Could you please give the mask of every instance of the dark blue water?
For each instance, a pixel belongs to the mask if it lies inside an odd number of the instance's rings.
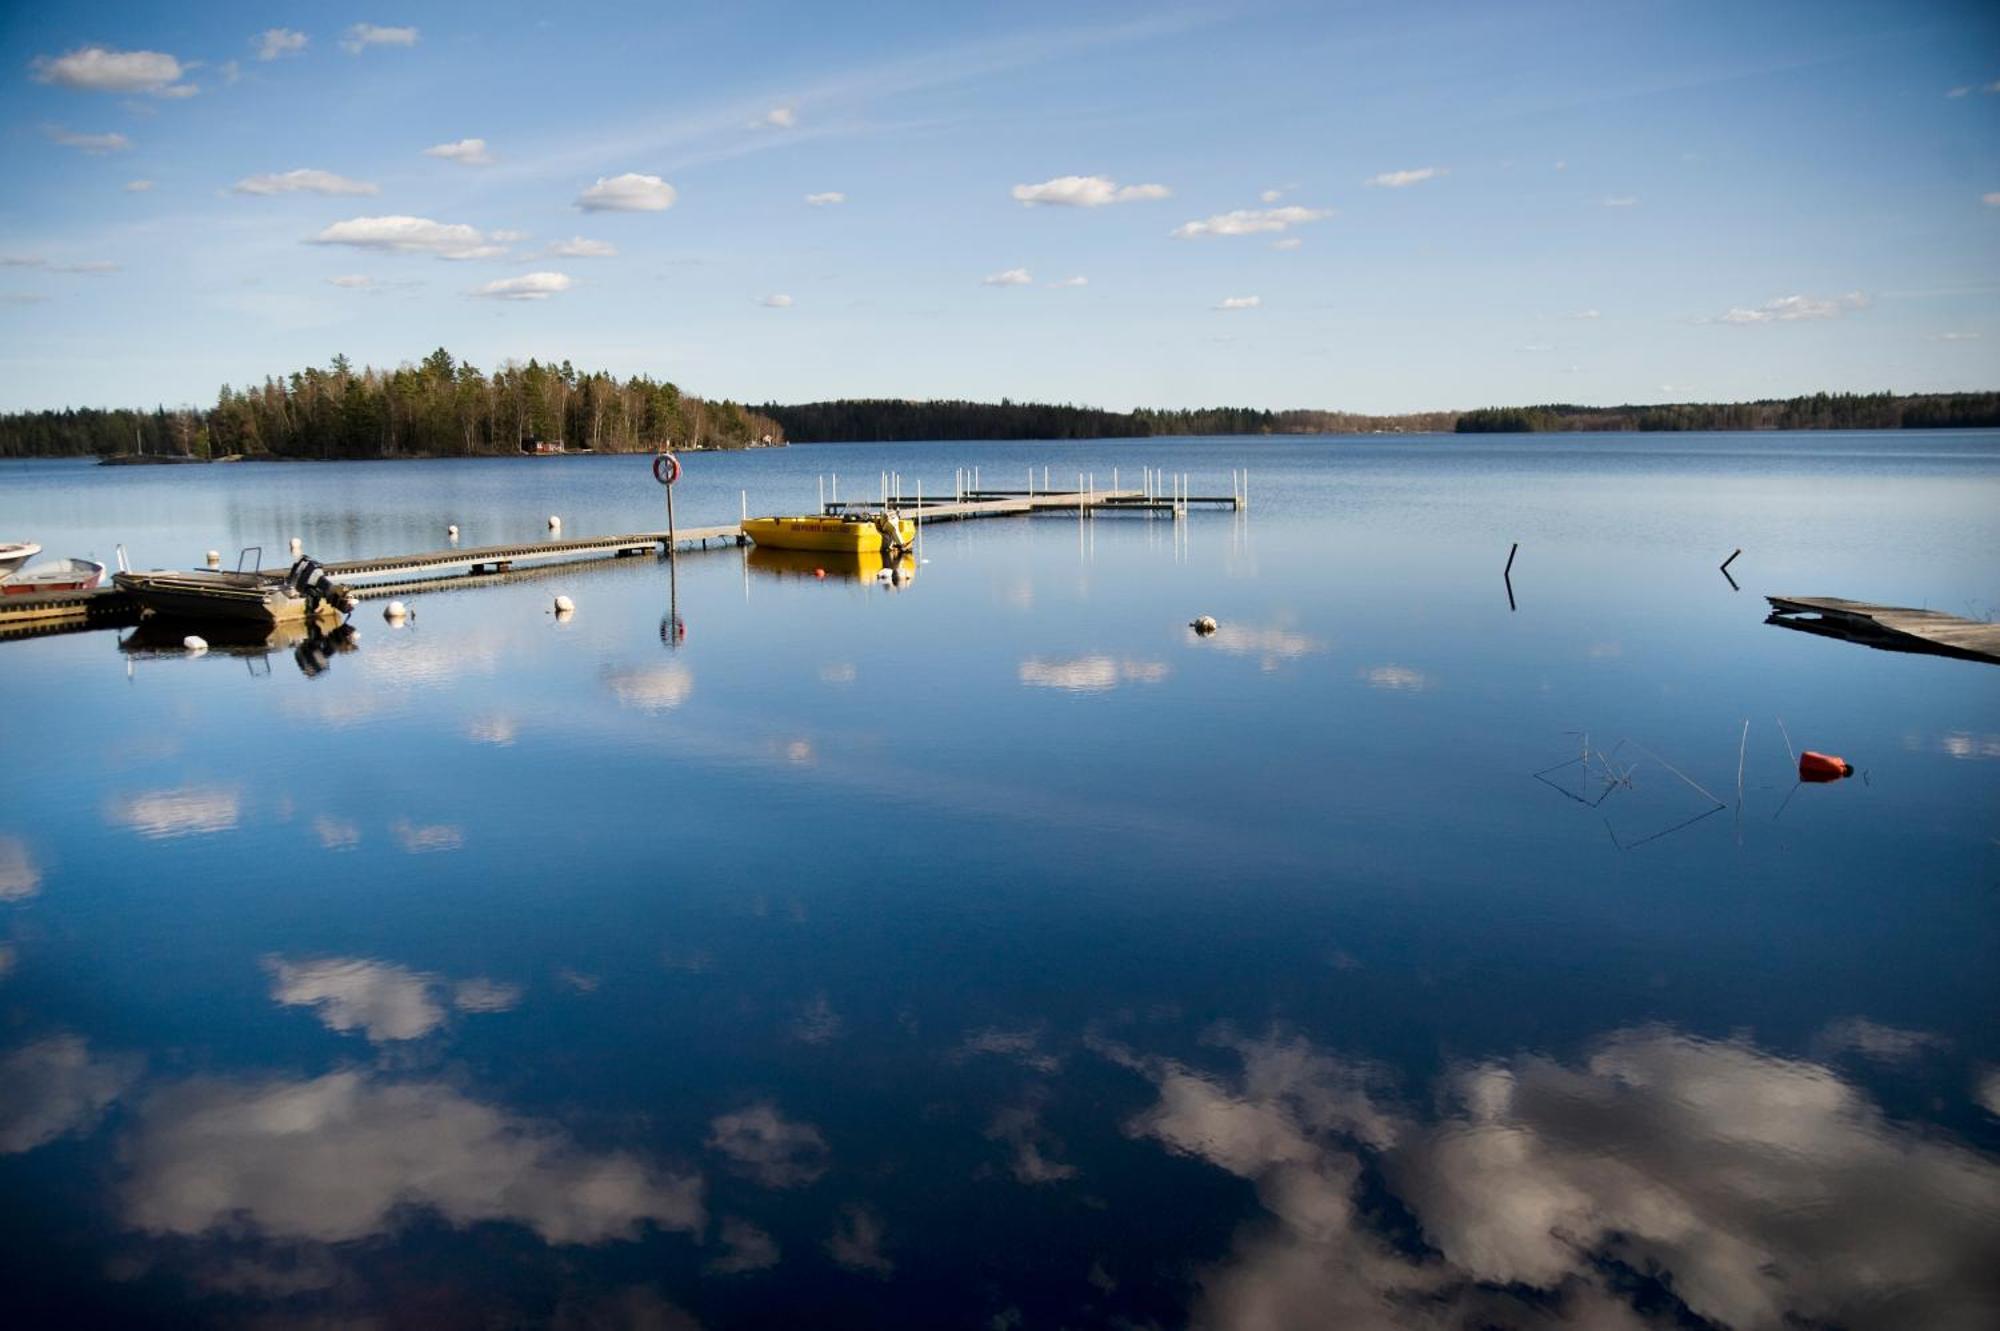
[[[353,1323],[436,1326],[1990,1326],[2000,1315],[2000,983],[2000,670],[1767,627],[1763,594],[1836,595],[1989,616],[2000,600],[2000,434],[820,446],[690,459],[679,521],[811,509],[824,475],[863,498],[888,468],[935,496],[975,464],[989,488],[1161,467],[1214,494],[1249,469],[1249,512],[1014,519],[930,528],[908,585],[816,577],[727,551],[566,569],[506,585],[416,596],[402,629],[364,606],[354,647],[306,671],[292,650],[150,652],[110,631],[0,643],[0,750],[0,1290],[12,1324]],[[12,463],[0,470],[0,538],[159,566],[299,536],[322,559],[436,548],[449,522],[472,544],[658,527],[662,497],[637,458],[143,469]],[[1855,778],[1800,788],[1791,749],[1842,754]]]

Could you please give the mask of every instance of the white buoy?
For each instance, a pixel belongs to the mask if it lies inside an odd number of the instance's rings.
[[[447,535],[449,539],[455,542],[459,537],[459,527],[455,524],[447,525]]]
[[[560,530],[562,525],[560,517],[552,514],[548,519],[547,525],[550,530]]]
[[[302,553],[302,542],[301,538],[295,537],[290,539],[289,544],[290,553],[295,558],[299,557]]]
[[[1201,615],[1191,622],[1190,626],[1198,635],[1205,636],[1215,633],[1219,627],[1215,618],[1207,615]]]
[[[211,549],[207,551],[205,557],[208,567],[213,568],[220,568],[221,556],[219,551]]]
[[[384,619],[394,623],[398,623],[405,619],[408,614],[406,604],[399,600],[391,600],[384,609]]]
[[[556,613],[560,615],[566,615],[574,612],[575,606],[571,598],[566,595],[559,595],[554,598],[553,607]]]
[[[208,644],[206,640],[196,635],[189,635],[184,638],[183,645],[186,650],[192,654],[199,655],[208,651]]]

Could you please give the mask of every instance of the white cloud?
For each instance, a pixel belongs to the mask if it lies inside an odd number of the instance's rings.
[[[1971,85],[1960,85],[1948,89],[1944,95],[1948,98],[1963,98],[1972,91]]]
[[[737,1170],[767,1188],[783,1189],[809,1185],[825,1173],[830,1159],[827,1145],[820,1131],[809,1123],[785,1120],[772,1103],[764,1102],[713,1119],[707,1145],[728,1157]]]
[[[1933,340],[1946,341],[1977,341],[1981,339],[1981,334],[1977,332],[1945,332],[1933,335]]]
[[[20,1154],[65,1136],[89,1131],[138,1074],[137,1060],[93,1057],[85,1040],[72,1035],[57,1035],[15,1050],[0,1061],[0,1154]]]
[[[245,1223],[269,1239],[343,1243],[390,1231],[409,1206],[429,1208],[455,1227],[502,1220],[522,1224],[551,1244],[585,1244],[636,1238],[647,1221],[664,1229],[698,1231],[704,1223],[700,1177],[667,1174],[631,1153],[582,1149],[558,1128],[479,1102],[442,1083],[381,1081],[348,1070],[307,1081],[188,1081],[147,1098],[128,1144],[130,1173],[121,1193],[126,1223],[148,1232],[196,1236]]]
[[[235,829],[240,815],[240,799],[235,791],[222,788],[185,787],[113,799],[105,811],[109,820],[128,826],[143,836],[156,839],[216,833]]]
[[[1599,310],[1593,307],[1574,312],[1567,317],[1578,320],[1595,320],[1601,317]]]
[[[847,197],[844,193],[837,191],[827,191],[805,195],[805,202],[816,207],[839,205],[847,202]]]
[[[459,982],[453,989],[452,1004],[459,1011],[471,1013],[488,1013],[508,1011],[517,1006],[524,993],[519,985],[495,981],[480,976]]]
[[[1432,679],[1424,673],[1409,667],[1396,664],[1387,664],[1379,666],[1364,668],[1357,674],[1372,688],[1404,692],[1421,692],[1431,687]]]
[[[1426,167],[1385,172],[1368,179],[1365,184],[1369,186],[1389,188],[1402,188],[1435,178],[1442,174],[1442,170],[1434,167]]]
[[[658,176],[636,173],[625,173],[614,177],[601,177],[577,198],[575,206],[586,211],[663,211],[673,206],[677,196],[675,188]]]
[[[1183,224],[1171,233],[1177,238],[1190,239],[1205,236],[1236,236],[1284,231],[1293,226],[1324,219],[1333,215],[1332,210],[1289,205],[1265,210],[1238,210]]]
[[[426,854],[459,851],[464,845],[464,832],[459,826],[448,824],[415,824],[406,819],[397,819],[391,826],[392,835],[402,850],[410,854]]]
[[[150,179],[136,179],[127,182],[122,188],[125,192],[138,193],[150,191],[155,187],[155,182]]]
[[[251,176],[238,181],[232,188],[234,193],[263,196],[302,192],[330,195],[374,195],[380,193],[377,185],[317,169],[297,169],[292,171]]]
[[[1604,1280],[1607,1265],[1646,1273],[1705,1324],[1751,1328],[1834,1324],[1866,1331],[1906,1326],[1969,1328],[1990,1322],[1992,1293],[1981,1254],[2000,1244],[2000,1169],[1989,1156],[1892,1120],[1823,1064],[1773,1057],[1741,1042],[1708,1042],[1652,1027],[1606,1036],[1574,1067],[1529,1054],[1463,1068],[1419,1104],[1439,1106],[1426,1116],[1382,1103],[1382,1073],[1293,1039],[1212,1038],[1242,1057],[1242,1077],[1231,1082],[1102,1044],[1102,1053],[1154,1081],[1159,1099],[1126,1130],[1251,1182],[1270,1221],[1241,1228],[1231,1253],[1197,1277],[1203,1299],[1190,1321],[1203,1326],[1339,1325],[1370,1328],[1467,1326],[1639,1328],[1658,1324],[1631,1307],[1630,1285]],[[1385,1186],[1422,1233],[1423,1252],[1383,1238],[1361,1198]]]
[[[1122,660],[1104,654],[1051,661],[1032,657],[1022,662],[1017,669],[1017,679],[1025,686],[1049,688],[1072,692],[1102,692],[1126,683],[1154,684],[1163,681],[1171,671],[1165,663],[1134,660]]]
[[[983,285],[994,286],[1023,286],[1032,284],[1032,276],[1026,268],[1014,268],[990,274],[981,279]]]
[[[1541,353],[1551,352],[1555,349],[1553,345],[1544,343],[1523,344],[1517,349],[1522,352]]]
[[[1753,308],[1733,307],[1714,322],[1739,325],[1835,319],[1849,311],[1864,309],[1871,303],[1864,293],[1856,291],[1837,298],[1825,299],[1795,295],[1777,298]]]
[[[1557,171],[1565,171],[1568,164],[1566,160],[1557,160],[1553,165],[1553,169]]]
[[[723,1275],[739,1274],[770,1268],[780,1260],[780,1248],[768,1233],[750,1222],[734,1217],[727,1217],[720,1223],[718,1238],[727,1251],[705,1264],[706,1271]]]
[[[878,1216],[866,1206],[850,1205],[845,1207],[836,1223],[835,1233],[825,1243],[826,1251],[837,1264],[850,1269],[866,1271],[884,1278],[893,1273],[894,1263],[883,1254],[884,1228]]]
[[[76,274],[102,274],[120,271],[121,265],[113,261],[105,260],[94,260],[52,265],[51,271]]]
[[[36,81],[78,90],[122,94],[141,93],[160,97],[179,98],[193,95],[199,89],[179,81],[187,69],[171,54],[149,51],[121,51],[100,47],[85,47],[56,58],[38,57],[33,63]]]
[[[1011,196],[1025,206],[1047,205],[1081,207],[1096,207],[1110,204],[1164,199],[1170,196],[1170,189],[1158,183],[1122,186],[1103,176],[1071,176],[1053,178],[1038,184],[1018,184],[1012,187]]]
[[[1083,275],[1074,275],[1070,277],[1051,282],[1050,286],[1060,288],[1080,288],[1088,285],[1088,278]]]
[[[0,835],[0,901],[19,901],[35,896],[40,890],[41,874],[28,850],[26,844],[16,837]]]
[[[1276,188],[1271,188],[1260,192],[1259,201],[1267,205],[1276,204],[1283,196],[1286,191]]]
[[[43,267],[47,261],[39,256],[6,255],[0,257],[0,267]]]
[[[1221,311],[1234,311],[1254,309],[1261,307],[1261,297],[1253,295],[1226,297],[1212,308]]]
[[[327,1029],[339,1032],[360,1030],[371,1043],[418,1039],[443,1025],[446,1013],[431,991],[436,978],[392,964],[363,959],[335,958],[294,964],[272,956],[263,963],[272,980],[271,999],[284,1006],[310,1006]]]
[[[606,684],[621,705],[641,711],[656,712],[674,709],[684,704],[691,694],[694,682],[692,672],[686,667],[677,664],[613,671],[605,674]]]
[[[797,120],[795,108],[788,106],[780,106],[773,108],[751,123],[750,128],[765,128],[788,129],[796,127]]]
[[[548,248],[548,253],[555,256],[577,258],[614,258],[618,252],[615,246],[609,242],[576,236],[567,240],[554,242]]]
[[[343,50],[355,56],[370,46],[413,47],[419,42],[419,31],[415,26],[397,27],[385,27],[367,23],[356,23],[348,29],[340,44]]]
[[[494,160],[488,151],[487,142],[482,138],[467,138],[458,141],[438,144],[422,150],[424,155],[455,162],[462,165],[477,166],[490,165]]]
[[[340,275],[327,278],[328,283],[340,288],[357,290],[370,288],[376,284],[375,278],[363,275]]]
[[[259,60],[270,61],[289,55],[295,55],[304,50],[310,41],[305,33],[295,30],[273,27],[250,39]]]
[[[791,308],[795,302],[789,294],[775,293],[760,298],[759,303],[768,308]]]
[[[60,145],[73,148],[91,155],[101,155],[129,150],[132,146],[131,141],[121,133],[85,134],[68,130],[58,126],[49,126],[43,131],[50,140]]]
[[[423,218],[396,215],[376,217],[359,217],[332,224],[307,240],[310,244],[335,245],[398,253],[429,254],[442,259],[463,260],[495,257],[505,252],[504,245],[496,244],[476,228],[463,224],[446,224]]]
[[[1608,208],[1629,208],[1637,205],[1638,201],[1637,196],[1611,196],[1601,199],[1601,206]]]
[[[1271,248],[1278,251],[1291,251],[1299,249],[1303,243],[1301,237],[1291,236],[1283,236],[1271,243]]]
[[[1984,193],[1981,197],[1981,202],[1987,206],[1996,207],[2000,207],[2000,191]]]

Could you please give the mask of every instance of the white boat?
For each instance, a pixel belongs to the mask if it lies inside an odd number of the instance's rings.
[[[21,571],[0,573],[0,596],[14,596],[79,592],[99,587],[105,573],[105,566],[94,561],[73,558],[53,561],[31,566]]]
[[[38,543],[0,543],[0,579],[4,579],[41,552],[42,548]]]

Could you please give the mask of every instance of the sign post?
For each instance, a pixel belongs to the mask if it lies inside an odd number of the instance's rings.
[[[669,451],[661,451],[653,460],[652,468],[655,479],[665,487],[668,519],[668,534],[667,547],[670,560],[676,558],[677,548],[673,495],[674,487],[681,475],[681,466],[674,454]]]

